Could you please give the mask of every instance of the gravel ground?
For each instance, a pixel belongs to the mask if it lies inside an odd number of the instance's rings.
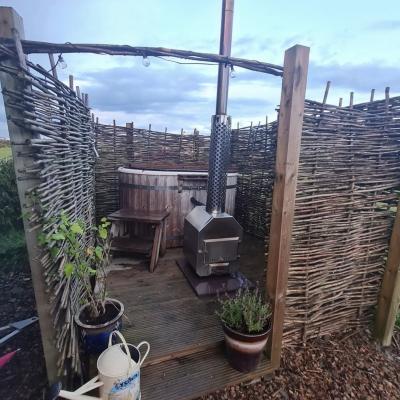
[[[20,349],[9,363],[0,369],[0,400],[38,400],[42,399],[43,390],[47,385],[47,381],[39,328],[39,324],[36,322],[23,330],[0,347],[0,356],[17,349]],[[0,326],[1,326],[37,315],[32,284],[29,272],[11,272],[0,274],[0,291],[1,295],[0,310]],[[0,338],[12,331],[11,329],[6,331],[0,331]]]
[[[304,399],[326,400],[331,399],[339,400],[352,399],[400,399],[400,353],[399,349],[400,335],[396,333],[393,346],[389,349],[382,350],[371,338],[369,330],[360,332],[347,332],[332,337],[315,340],[306,347],[293,347],[284,350],[281,368],[276,372],[274,377],[264,378],[259,381],[248,384],[237,385],[204,397],[200,400],[244,399],[248,400],[273,399],[279,400]]]

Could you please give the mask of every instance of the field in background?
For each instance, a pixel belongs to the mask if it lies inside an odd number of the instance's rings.
[[[11,157],[11,150],[10,143],[8,140],[0,139],[0,160],[2,159],[6,159]]]

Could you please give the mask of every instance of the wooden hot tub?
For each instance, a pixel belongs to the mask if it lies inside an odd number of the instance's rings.
[[[183,245],[183,234],[184,220],[186,216],[194,207],[190,200],[193,197],[204,204],[206,201],[207,172],[190,171],[166,170],[134,169],[119,167],[120,203],[121,208],[129,207],[146,211],[156,211],[168,208],[170,212],[167,222],[166,232],[167,240],[167,247],[177,247]],[[228,173],[226,196],[226,212],[232,215],[234,215],[237,179],[238,173]],[[144,233],[137,232],[139,235]]]

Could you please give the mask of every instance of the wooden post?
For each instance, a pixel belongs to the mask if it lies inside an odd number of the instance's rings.
[[[370,102],[373,102],[374,100],[375,89],[371,89],[370,100]]]
[[[54,55],[51,53],[48,54],[51,68],[51,72],[54,78],[57,79],[58,79],[57,69],[56,64],[54,59]]]
[[[133,140],[133,132],[134,126],[133,122],[129,122],[131,123],[126,123],[126,131],[127,149],[126,147],[127,153],[127,165],[128,165],[134,161],[134,157]]]
[[[326,87],[323,99],[323,103],[324,105],[326,104],[329,91],[331,83],[331,81],[327,81]]]
[[[397,314],[399,310],[400,300],[400,202],[399,202],[390,242],[386,268],[384,274],[380,293],[378,303],[375,332],[378,339],[383,346],[390,346]]]
[[[281,352],[285,311],[285,303],[290,255],[290,249],[296,192],[298,166],[303,120],[305,93],[306,88],[309,54],[309,48],[297,45],[285,51],[281,99],[279,112],[275,175],[273,196],[268,258],[267,279],[267,292],[271,301],[272,311],[272,329],[268,349],[272,366],[276,368],[279,367]]]
[[[2,88],[9,133],[14,163],[18,191],[22,214],[27,216],[31,211],[31,201],[27,195],[28,191],[39,184],[38,178],[34,178],[24,172],[32,165],[32,158],[28,156],[31,150],[27,141],[35,137],[30,130],[14,123],[12,119],[22,119],[23,115],[19,108],[10,107],[7,91],[22,91],[23,89],[21,81],[6,73],[0,73],[0,79]],[[57,373],[56,366],[58,355],[55,345],[55,331],[53,325],[42,267],[39,262],[40,249],[37,242],[37,230],[31,230],[26,217],[24,217],[24,228],[27,247],[38,314],[48,378],[50,382],[55,381]],[[0,38],[16,39],[16,45],[21,48],[19,38],[24,38],[23,19],[10,7],[0,7]],[[19,65],[16,59],[3,61],[4,65],[15,67]],[[20,62],[25,63],[20,57]]]

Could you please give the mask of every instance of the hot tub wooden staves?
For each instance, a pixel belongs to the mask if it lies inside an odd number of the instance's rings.
[[[202,203],[206,203],[207,172],[181,171],[170,171],[137,169],[119,168],[120,202],[120,208],[133,208],[142,210],[146,212],[158,211],[167,209],[171,212],[166,224],[167,248],[183,246],[183,234],[184,220],[186,216],[194,207],[190,199],[193,197]],[[234,215],[237,179],[238,173],[228,173],[227,181],[226,202],[226,212],[232,215]],[[145,227],[137,227],[136,234],[145,235],[147,234]]]

